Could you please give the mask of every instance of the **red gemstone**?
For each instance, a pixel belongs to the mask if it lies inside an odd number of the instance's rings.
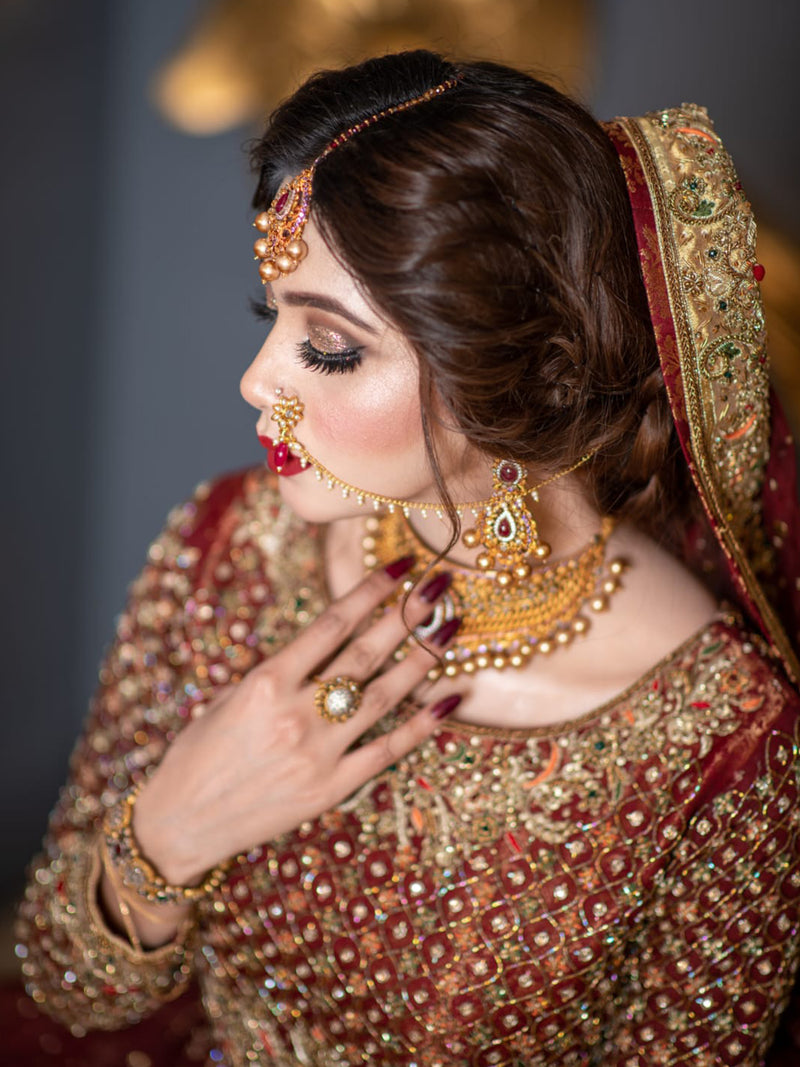
[[[765,267],[759,263],[754,264],[752,269],[753,275],[757,282],[761,282],[765,275]]]
[[[501,465],[499,472],[500,479],[505,482],[510,484],[519,480],[520,474],[519,470],[515,465],[508,463]]]
[[[285,190],[275,203],[274,211],[280,216],[286,206],[290,194],[290,190]]]
[[[497,534],[500,538],[506,538],[510,536],[512,532],[512,528],[508,519],[502,518],[498,523],[496,528]]]

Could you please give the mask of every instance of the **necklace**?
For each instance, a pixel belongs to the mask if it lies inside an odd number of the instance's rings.
[[[574,557],[545,563],[533,563],[525,580],[508,587],[497,583],[495,572],[437,560],[437,555],[417,538],[402,512],[397,511],[367,518],[363,543],[365,569],[370,570],[411,552],[417,560],[403,585],[386,604],[387,608],[398,602],[436,562],[444,562],[453,575],[451,586],[435,606],[432,614],[394,654],[401,660],[417,642],[425,643],[442,624],[457,616],[463,620],[454,644],[444,653],[441,664],[430,669],[429,680],[489,668],[522,667],[536,654],[546,655],[586,633],[591,623],[584,611],[601,612],[607,608],[610,596],[620,587],[620,577],[626,565],[622,559],[605,560],[606,543],[616,523],[612,518],[603,518],[600,531]]]

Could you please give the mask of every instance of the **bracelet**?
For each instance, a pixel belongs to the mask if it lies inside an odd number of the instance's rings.
[[[140,782],[124,795],[107,811],[103,826],[105,837],[105,853],[115,874],[126,888],[133,890],[148,901],[157,904],[177,904],[194,903],[212,894],[224,881],[230,866],[230,861],[220,864],[210,871],[202,883],[196,886],[176,886],[169,884],[141,854],[133,832],[132,823],[135,803],[142,786]]]

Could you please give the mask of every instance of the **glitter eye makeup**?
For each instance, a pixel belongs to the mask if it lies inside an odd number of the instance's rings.
[[[308,328],[308,338],[298,345],[298,353],[302,364],[310,369],[326,373],[343,373],[352,372],[360,365],[363,347],[355,346],[343,335],[327,327],[313,325]]]

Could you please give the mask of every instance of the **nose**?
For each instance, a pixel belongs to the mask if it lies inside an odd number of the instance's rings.
[[[272,352],[267,338],[242,377],[240,383],[240,392],[244,400],[253,407],[262,410],[272,406],[276,397],[284,391],[279,383],[280,379],[277,375],[277,360]]]

